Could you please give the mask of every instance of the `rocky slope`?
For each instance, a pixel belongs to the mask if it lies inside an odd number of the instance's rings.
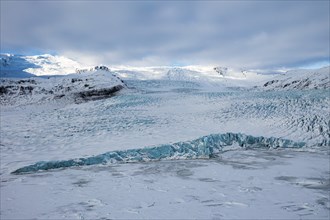
[[[62,100],[73,101],[77,103],[98,99],[107,98],[112,96],[117,92],[125,87],[124,82],[114,74],[108,70],[94,69],[96,70],[75,74],[70,74],[65,76],[35,77],[23,79],[16,78],[6,79],[1,79],[0,94],[0,101],[1,105],[15,105],[40,103],[53,100]]]
[[[263,87],[268,90],[276,90],[281,89],[290,90],[294,89],[294,90],[298,89],[302,90],[315,89],[330,89],[330,67],[324,67],[324,68],[313,70],[293,70],[289,71],[284,74],[279,75],[268,81],[263,84]]]

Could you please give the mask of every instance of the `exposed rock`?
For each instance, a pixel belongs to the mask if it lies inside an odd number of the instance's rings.
[[[84,91],[79,92],[74,95],[76,96],[75,101],[76,103],[80,103],[86,101],[97,100],[111,97],[117,92],[124,88],[125,87],[121,85],[117,85],[110,88],[98,89],[96,89]]]

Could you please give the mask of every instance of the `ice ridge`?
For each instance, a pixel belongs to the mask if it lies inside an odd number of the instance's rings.
[[[42,170],[48,170],[78,166],[84,166],[102,164],[121,162],[138,162],[164,160],[185,159],[206,159],[211,158],[222,152],[234,149],[237,147],[246,149],[257,148],[300,148],[306,145],[304,142],[296,142],[286,139],[271,137],[256,137],[239,133],[225,133],[223,134],[212,134],[190,141],[179,142],[171,144],[165,144],[156,146],[137,149],[123,150],[107,152],[99,155],[81,158],[57,161],[41,161],[31,165],[20,168],[11,173],[16,174],[32,173]]]

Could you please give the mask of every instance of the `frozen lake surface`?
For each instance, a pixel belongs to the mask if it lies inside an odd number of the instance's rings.
[[[1,106],[1,219],[29,218],[50,219],[89,219],[93,218],[114,219],[120,218],[127,219],[253,219],[257,218],[292,219],[328,219],[330,208],[329,187],[330,101],[329,90],[318,90],[266,91],[254,89],[225,88],[214,85],[202,85],[192,82],[157,80],[132,80],[126,82],[130,88],[122,91],[112,98],[76,104],[58,100],[30,105]],[[248,149],[237,145],[229,147],[210,158],[200,159],[192,159],[187,153],[175,158],[164,158],[160,161],[147,162],[103,164],[88,166],[77,166],[17,175],[11,174],[14,170],[42,161],[62,161],[79,158],[86,158],[104,153],[192,141],[211,134],[223,134],[229,132],[257,137],[288,139],[296,143],[305,143],[302,148],[290,148],[258,146]]]
[[[273,219],[329,219],[329,156],[318,153],[285,151],[279,150],[254,151],[247,150],[226,152],[216,159],[206,160],[168,161],[81,167],[16,176],[1,181],[1,212],[4,219],[10,218],[69,219],[158,219]]]

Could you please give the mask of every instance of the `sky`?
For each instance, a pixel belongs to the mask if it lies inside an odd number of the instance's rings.
[[[330,37],[329,20],[330,9],[329,0],[321,1],[287,0],[265,1],[256,0],[246,1],[242,0],[226,1],[110,1],[102,0],[90,1],[86,0],[56,1],[15,1],[1,0],[1,53],[11,53],[29,55],[49,53],[63,55],[87,64],[129,65],[135,66],[184,65],[218,65],[245,68],[280,68],[302,66],[329,65],[330,49],[329,41]]]

